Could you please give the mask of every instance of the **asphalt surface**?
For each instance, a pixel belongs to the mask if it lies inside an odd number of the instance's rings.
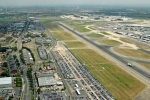
[[[25,85],[24,90],[24,95],[22,100],[31,100],[31,91],[29,89],[29,84],[26,73],[27,71],[25,68],[23,71],[23,77]]]
[[[48,56],[49,54],[48,59],[50,60],[54,60],[55,58],[53,54],[52,49],[57,45],[57,41],[50,32],[47,28],[45,28],[45,27],[41,22],[41,24],[45,29],[45,30],[47,34],[49,39],[50,38],[52,41],[51,48],[49,50]],[[66,87],[66,91],[65,91],[69,99],[70,100],[72,100],[71,91],[67,88],[69,88],[67,82],[66,84],[66,80],[62,77],[62,80],[64,84]],[[61,70],[60,72],[59,65],[56,63],[55,63],[57,67],[57,70],[61,76]]]
[[[119,56],[116,54],[112,52],[107,48],[104,46],[97,44],[94,42],[90,40],[79,34],[74,30],[69,28],[69,27],[66,26],[61,23],[56,23],[58,24],[66,29],[71,32],[80,37],[89,43],[93,45],[101,50],[106,53],[110,55],[111,56],[125,65],[127,65],[128,62],[129,64],[129,61],[128,60],[124,58]],[[142,69],[138,68],[138,66],[132,65],[130,68],[134,70],[145,77],[150,80],[150,74],[145,71]],[[126,66],[128,67],[130,66]]]
[[[31,98],[29,87],[29,84],[26,73],[27,71],[26,67],[27,68],[23,63],[22,65],[22,62],[20,60],[20,54],[19,50],[23,49],[22,48],[22,40],[23,39],[19,38],[17,40],[17,57],[20,63],[20,66],[23,71],[23,73],[22,77],[24,81],[23,85],[24,83],[24,89],[22,89],[23,91],[23,95],[22,100],[30,100]]]

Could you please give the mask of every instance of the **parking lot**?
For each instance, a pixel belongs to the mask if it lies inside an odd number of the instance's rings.
[[[64,96],[63,97],[63,93],[60,93],[56,92],[58,93],[54,92],[43,92],[45,93],[41,93],[40,96],[40,100],[66,100]]]
[[[40,57],[41,59],[46,60],[48,59],[48,56],[46,51],[43,46],[39,46],[37,49]]]
[[[85,69],[84,65],[83,65],[70,53],[61,42],[58,42],[58,43],[54,50],[53,49],[53,53],[61,71],[63,77],[67,80],[68,80],[67,82],[69,86],[70,88],[71,86],[71,90],[75,90],[72,92],[72,96],[75,98],[80,97],[79,100],[83,100],[80,98],[84,98],[86,100],[93,100],[91,99],[98,100],[112,100],[114,99],[109,93],[89,72]],[[81,93],[77,93],[76,90],[77,88],[80,92]],[[76,83],[78,87],[75,87]]]

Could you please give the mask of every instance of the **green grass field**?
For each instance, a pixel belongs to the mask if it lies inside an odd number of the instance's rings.
[[[79,23],[67,22],[62,22],[64,23],[68,26],[74,29],[84,24]]]
[[[75,40],[76,38],[72,36],[72,35],[65,31],[54,22],[55,21],[60,21],[63,19],[57,18],[48,18],[46,19],[42,19],[41,21],[45,27],[46,27],[51,30],[51,34],[53,35],[55,39],[60,40]]]
[[[137,44],[136,46],[141,49],[147,50],[150,51],[150,47],[145,45],[139,45]]]
[[[72,28],[75,28],[79,26],[86,25],[84,26],[94,24],[96,22],[89,22],[78,20],[68,20],[64,22],[62,23],[64,23]]]
[[[91,34],[85,35],[91,38],[97,38],[104,37],[104,36],[100,34],[93,33]]]
[[[79,41],[74,41],[72,42],[65,42],[65,46],[68,48],[79,48],[87,46],[83,43]]]
[[[69,33],[62,30],[63,31],[51,32],[51,33],[54,37],[56,39],[60,41],[61,40],[73,40],[77,39],[70,34]]]
[[[150,69],[150,64],[142,63],[138,63],[145,67],[149,69]]]
[[[100,32],[105,35],[111,35],[109,33],[105,32]]]
[[[80,32],[90,32],[92,30],[90,30],[84,27],[87,27],[83,25],[80,26],[78,26],[76,30]]]
[[[114,50],[119,53],[125,56],[131,57],[140,58],[150,59],[150,55],[146,53],[139,50],[130,49],[120,48],[115,48]]]
[[[105,40],[101,40],[98,42],[104,45],[113,46],[118,46],[122,44],[122,43],[119,42],[115,40],[111,40],[103,39]]]
[[[89,29],[95,30],[97,29],[93,27],[95,26],[92,26],[88,28],[91,28]]]
[[[48,17],[50,18],[45,18],[40,20],[40,22],[42,22],[44,26],[45,26],[53,31],[57,31],[58,29],[61,30],[63,30],[54,22],[57,21],[61,21],[65,19],[63,19],[58,17],[54,18],[55,17]]]
[[[91,25],[90,22],[84,23],[77,22],[79,23],[75,22],[77,23],[73,22],[72,23],[70,22],[64,22],[65,24],[73,29],[77,30],[77,31],[82,33],[83,32],[90,32],[92,30],[90,30],[86,28],[85,29],[86,25],[90,25],[89,24]]]
[[[22,79],[20,78],[16,78],[16,87],[22,87]]]
[[[86,67],[97,80],[100,81],[101,85],[102,83],[106,89],[118,100],[131,100],[146,87],[143,83],[139,81],[123,70],[113,63],[103,57],[94,51],[90,49],[73,49],[71,51],[79,61],[83,63],[85,62],[85,65]]]
[[[15,20],[16,19],[6,18],[0,18],[0,22],[5,23],[10,22],[14,22]]]
[[[133,44],[133,42],[129,40],[128,40],[125,38],[120,38],[121,41],[131,44]]]

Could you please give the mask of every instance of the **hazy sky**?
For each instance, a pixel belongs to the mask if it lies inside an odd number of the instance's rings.
[[[0,6],[20,6],[18,5],[23,6],[30,6],[34,5],[34,6],[38,5],[36,6],[43,5],[150,5],[150,0],[0,0]]]

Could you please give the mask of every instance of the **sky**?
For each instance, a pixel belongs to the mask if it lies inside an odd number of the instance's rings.
[[[133,6],[138,5],[150,5],[150,0],[0,0],[0,6],[42,6],[47,5],[45,6],[52,5],[135,5]]]

